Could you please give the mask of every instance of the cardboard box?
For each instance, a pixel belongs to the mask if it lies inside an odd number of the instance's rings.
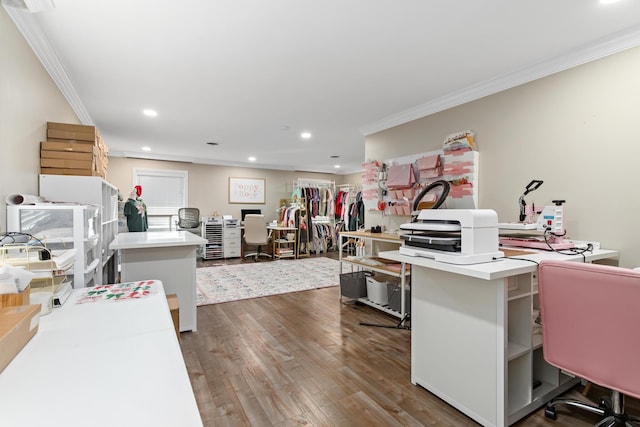
[[[40,158],[57,159],[63,159],[85,161],[91,161],[96,158],[97,148],[93,146],[93,152],[84,152],[62,151],[55,151],[41,149]]]
[[[108,149],[96,126],[70,124],[53,122],[47,122],[47,141],[41,141],[41,173],[60,175],[95,176],[99,176],[106,179],[108,166]]]
[[[4,294],[0,294],[0,308],[12,307],[16,306],[29,305],[30,293],[30,286],[27,286],[24,291],[18,293]]]
[[[69,124],[51,122],[47,122],[47,137],[50,138],[77,140],[97,142],[99,138],[99,131],[93,126]]]
[[[87,160],[89,161],[81,160],[57,159],[45,158],[41,158],[40,166],[42,167],[57,168],[74,169],[95,170],[95,164],[94,160]]]
[[[47,122],[47,129],[52,129],[69,131],[74,132],[84,132],[86,133],[97,132],[96,126],[88,125],[73,124],[54,122]]]
[[[93,153],[94,148],[94,144],[90,142],[85,141],[69,140],[48,140],[41,142],[41,150],[61,151],[80,152],[86,152]]]
[[[92,170],[86,169],[73,169],[57,168],[53,168],[41,167],[41,174],[60,175],[86,176],[100,176],[106,178],[101,175],[99,171]]]
[[[178,299],[177,294],[170,294],[166,295],[167,301],[169,306],[170,312],[174,326],[178,339],[180,338],[179,319],[179,303]]]
[[[95,133],[79,132],[73,132],[69,131],[52,129],[47,129],[47,138],[67,139],[72,140],[91,141],[95,141],[96,137]]]
[[[6,367],[23,348],[27,343],[37,332],[39,323],[39,314],[42,307],[39,304],[5,308],[0,308],[0,372],[2,372]]]

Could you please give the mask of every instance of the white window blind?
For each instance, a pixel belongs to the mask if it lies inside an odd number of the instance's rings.
[[[187,201],[188,175],[187,171],[154,170],[144,169],[134,169],[134,182],[142,187],[142,197],[147,207],[149,230],[164,230],[171,229],[173,221],[171,217],[177,215],[179,208],[186,207]]]

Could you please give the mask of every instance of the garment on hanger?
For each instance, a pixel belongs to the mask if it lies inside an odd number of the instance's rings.
[[[148,218],[146,212],[146,205],[141,197],[137,197],[139,192],[141,195],[141,190],[136,189],[131,192],[124,206],[124,214],[127,219],[127,227],[129,232],[144,232],[148,230]]]

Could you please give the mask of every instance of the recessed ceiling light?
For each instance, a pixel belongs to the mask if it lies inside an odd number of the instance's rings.
[[[335,167],[333,168],[339,169],[341,166],[337,164],[333,166]]]
[[[253,162],[257,161],[256,160],[256,157],[252,156],[250,156],[249,158],[248,156],[248,161]]]
[[[312,136],[310,132],[302,132],[300,136],[304,139],[308,139]]]
[[[147,146],[144,146],[140,148],[144,151],[151,151],[151,148]]]
[[[330,155],[329,157],[333,159],[336,159],[340,157],[339,155]]]
[[[144,109],[143,112],[143,114],[149,117],[155,117],[158,115],[157,111],[150,109]]]
[[[213,146],[217,146],[221,144],[219,142],[209,141],[211,142],[206,142],[206,144]]]

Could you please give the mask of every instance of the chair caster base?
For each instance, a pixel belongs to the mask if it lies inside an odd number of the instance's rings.
[[[552,420],[557,420],[557,413],[554,407],[546,406],[544,412],[545,418],[551,419]]]

